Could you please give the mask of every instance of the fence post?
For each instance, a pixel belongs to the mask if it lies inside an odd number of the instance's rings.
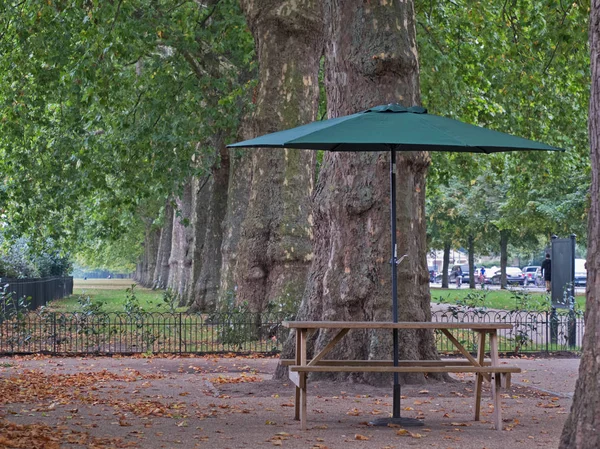
[[[57,338],[58,340],[56,325],[56,312],[52,312],[52,325],[53,345],[53,351],[56,355],[57,349],[56,347],[57,343]]]
[[[546,334],[546,339],[545,337],[546,347],[546,352],[548,355],[549,351],[549,323],[550,325],[549,319],[549,315],[548,311],[545,312],[546,318],[545,322],[546,324],[545,328]]]
[[[551,343],[556,345],[558,342],[558,319],[556,311],[556,307],[552,306],[550,314],[550,335]]]
[[[182,332],[182,312],[179,312],[179,354],[183,353],[182,352],[182,341],[183,337]]]

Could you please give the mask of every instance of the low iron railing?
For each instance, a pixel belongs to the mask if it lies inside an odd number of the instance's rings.
[[[281,325],[285,316],[277,314],[225,313],[203,314],[169,313],[64,313],[50,312],[42,310],[35,312],[20,312],[0,320],[0,354],[23,354],[40,353],[65,354],[196,353],[194,354],[233,352],[238,353],[279,353],[290,331]],[[584,330],[583,319],[571,313],[464,310],[453,308],[447,311],[436,311],[431,318],[435,322],[504,322],[513,324],[513,330],[500,331],[499,350],[504,353],[546,353],[565,351],[577,353],[580,349]],[[455,337],[467,347],[475,350],[477,342],[475,333],[466,331],[456,331]],[[438,351],[443,354],[454,352],[454,347],[441,332],[436,337]]]

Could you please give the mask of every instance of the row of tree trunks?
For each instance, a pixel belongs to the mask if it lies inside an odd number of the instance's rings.
[[[391,319],[391,249],[389,199],[390,182],[389,153],[329,153],[325,155],[315,194],[314,210],[315,256],[298,316],[298,320],[383,321]],[[328,115],[332,118],[352,113],[377,105],[397,102],[407,105],[418,105],[420,100],[414,14],[412,1],[399,1],[392,4],[354,0],[326,0],[324,14],[328,29],[326,52],[326,82]],[[430,161],[428,153],[398,153],[397,172],[398,192],[398,256],[409,255],[398,267],[400,321],[430,321],[429,294],[424,213],[425,177]],[[391,333],[359,332],[354,331],[331,357],[350,360],[391,358]],[[437,357],[433,333],[426,331],[400,333],[400,359],[432,359]],[[331,337],[328,331],[314,333],[309,342],[309,351],[321,349]],[[391,383],[391,376],[356,374],[349,375],[350,379],[375,383]],[[403,375],[401,382],[422,381],[423,375]],[[289,357],[294,351],[291,339],[284,348],[284,357]],[[286,369],[280,368],[277,375],[283,375]]]
[[[391,315],[389,204],[389,153],[329,153],[324,158],[311,216],[308,199],[313,189],[314,152],[288,150],[252,150],[230,157],[227,204],[221,248],[220,301],[232,297],[260,312],[271,302],[296,297],[304,290],[298,319],[319,320],[389,320]],[[380,104],[398,102],[408,105],[420,104],[413,4],[410,0],[382,4],[338,0],[316,1],[242,0],[241,4],[256,42],[260,73],[255,112],[242,129],[244,139],[315,120],[318,107],[318,77],[322,48],[325,43],[327,104],[329,117],[337,117]],[[425,178],[430,161],[427,152],[398,153],[397,173],[398,183],[398,254],[409,256],[398,266],[400,321],[430,321],[424,212]],[[205,251],[213,228],[209,221],[212,196],[203,192],[218,181],[214,172],[209,180],[189,182],[178,201],[173,223],[168,285],[187,302],[193,296],[197,310],[213,307],[201,275],[206,259]],[[381,359],[391,357],[391,333],[357,332],[350,336],[333,357],[356,359]],[[432,359],[437,357],[432,332],[408,331],[400,334],[400,357],[408,359]],[[375,383],[390,383],[391,376],[360,375],[355,378]],[[311,350],[323,348],[327,334],[317,333],[310,341]],[[423,375],[405,375],[401,382],[423,381]],[[291,339],[286,346],[284,356],[292,352]],[[314,251],[310,241],[313,231],[316,237]],[[307,284],[306,272],[312,260]]]
[[[172,289],[180,298],[180,305],[190,306],[192,310],[213,310],[220,304],[230,304],[233,297],[237,303],[247,303],[251,310],[262,311],[271,303],[292,302],[298,303],[304,289],[306,275],[312,256],[310,200],[314,186],[315,152],[294,150],[247,150],[227,153],[221,140],[218,144],[220,159],[206,178],[191,180],[177,201],[176,212],[173,218],[167,287]],[[319,94],[318,74],[323,42],[322,34],[323,26],[320,2],[313,0],[284,2],[272,0],[255,2],[243,1],[242,6],[255,40],[259,60],[260,82],[257,88],[255,112],[242,126],[242,138],[251,138],[261,134],[299,125],[316,119]]]
[[[153,279],[157,261],[156,257],[159,245],[161,230],[149,224],[146,227],[143,252],[140,263],[137,264],[136,271],[134,278],[139,284],[145,287],[151,287],[153,284]]]

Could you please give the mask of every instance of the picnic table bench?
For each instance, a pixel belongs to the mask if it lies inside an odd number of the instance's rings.
[[[282,364],[288,366],[290,380],[296,385],[295,408],[295,419],[300,420],[302,429],[306,429],[307,389],[307,375],[312,372],[341,372],[416,373],[473,373],[477,374],[475,394],[475,421],[480,420],[482,384],[484,380],[491,382],[494,408],[494,417],[493,422],[496,429],[502,430],[501,404],[499,391],[502,387],[509,388],[511,374],[521,372],[520,367],[501,364],[498,353],[498,338],[497,331],[501,329],[512,329],[512,325],[505,323],[451,323],[419,322],[352,322],[330,321],[285,321],[282,326],[296,330],[296,350],[294,359],[282,359]],[[461,360],[454,359],[438,360],[400,360],[396,367],[391,360],[324,360],[324,358],[343,338],[351,329],[428,329],[441,331],[465,358]],[[308,333],[320,329],[338,329],[337,333],[320,352],[308,360],[306,343]],[[478,345],[477,358],[473,356],[451,332],[456,329],[471,331],[478,334]],[[490,359],[486,360],[485,355],[486,337],[489,337]]]

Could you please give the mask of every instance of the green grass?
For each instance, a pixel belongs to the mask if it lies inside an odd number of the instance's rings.
[[[52,311],[61,312],[76,312],[82,309],[78,301],[82,297],[90,297],[92,302],[99,302],[103,303],[101,310],[105,312],[125,312],[126,290],[136,283],[130,279],[93,279],[87,280],[75,279],[74,284],[73,295],[66,298],[54,301],[48,304],[48,308]],[[143,311],[154,312],[165,312],[169,310],[163,300],[163,290],[153,290],[141,287],[137,284],[134,290],[140,306]],[[178,308],[177,311],[184,311],[186,308]]]
[[[513,310],[521,304],[528,304],[533,308],[537,305],[541,305],[544,301],[548,301],[547,293],[533,292],[519,288],[508,290],[468,289],[470,288],[453,289],[431,288],[431,300],[432,304],[441,303],[455,304],[459,303],[468,304],[474,306],[482,306],[492,309],[509,310]],[[585,310],[585,293],[576,293],[576,300],[577,308],[581,310]]]
[[[461,303],[476,306],[483,306],[491,309],[512,310],[516,308],[519,302],[536,306],[547,300],[546,294],[521,289],[505,290],[487,290],[465,288],[457,289],[451,289],[431,288],[431,303],[441,303],[454,304]],[[48,307],[51,311],[64,312],[73,312],[81,310],[81,306],[78,302],[80,298],[89,296],[92,302],[103,302],[102,310],[106,312],[125,312],[126,289],[136,282],[130,279],[92,279],[88,280],[76,279],[73,296],[51,302]],[[135,293],[142,310],[150,312],[167,312],[168,308],[163,300],[163,291],[144,288],[136,284]],[[578,293],[576,297],[577,307],[581,310],[585,310],[585,293]],[[185,311],[185,307],[177,308],[177,311]],[[523,298],[523,291],[527,292],[527,297]]]

